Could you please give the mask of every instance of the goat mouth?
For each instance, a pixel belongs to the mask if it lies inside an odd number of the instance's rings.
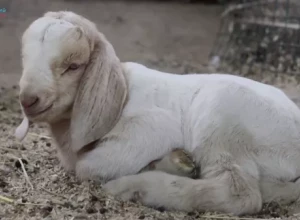
[[[40,111],[34,112],[26,112],[26,115],[29,117],[35,117],[44,113],[51,109],[53,106],[53,104],[52,104],[48,106],[47,107]]]

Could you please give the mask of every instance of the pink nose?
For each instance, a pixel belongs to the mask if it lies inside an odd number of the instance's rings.
[[[26,96],[21,96],[20,99],[21,105],[25,108],[29,108],[34,106],[38,103],[39,99],[38,96],[32,95],[24,95]]]

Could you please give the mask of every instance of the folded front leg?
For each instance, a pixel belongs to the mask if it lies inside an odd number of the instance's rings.
[[[216,172],[207,179],[201,179],[195,180],[183,177],[176,176],[157,171],[147,172],[141,174],[123,177],[119,179],[108,182],[104,187],[108,192],[124,200],[137,200],[145,205],[153,207],[163,207],[169,210],[197,211],[214,211],[230,213],[238,215],[245,214],[250,214],[258,212],[261,208],[262,204],[262,200],[257,177],[250,174],[245,171],[237,164],[233,163],[219,164],[214,169]]]

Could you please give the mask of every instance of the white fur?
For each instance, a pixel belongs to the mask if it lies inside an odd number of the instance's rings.
[[[53,109],[29,120],[38,122],[45,121],[49,123],[59,149],[61,160],[67,169],[74,170],[81,179],[93,179],[108,182],[104,187],[107,191],[124,199],[137,199],[146,205],[186,211],[195,210],[221,211],[236,214],[258,213],[263,202],[278,201],[285,203],[298,199],[300,192],[299,182],[290,182],[300,176],[300,112],[297,106],[281,91],[277,88],[237,76],[222,74],[202,74],[176,75],[157,71],[136,63],[121,63],[116,59],[112,50],[108,50],[99,61],[108,67],[107,62],[114,66],[120,65],[117,71],[119,77],[125,77],[127,86],[122,89],[127,98],[124,106],[118,106],[112,110],[121,109],[121,113],[113,127],[105,129],[106,133],[92,131],[88,134],[88,127],[97,117],[97,113],[103,105],[97,105],[96,114],[91,116],[92,120],[88,122],[82,120],[82,128],[78,122],[75,130],[89,136],[74,148],[70,139],[70,123],[77,118],[70,113],[76,96],[80,96],[76,92],[84,70],[61,76],[58,71],[49,69],[53,59],[61,56],[62,50],[61,38],[68,29],[78,25],[83,31],[90,47],[86,49],[88,55],[93,49],[92,33],[97,34],[91,24],[77,22],[78,15],[70,12],[52,12],[52,18],[43,17],[29,29],[22,45],[25,56],[23,76],[20,83],[21,93],[27,90],[38,92],[41,96],[41,106],[49,100],[55,103]],[[201,165],[201,179],[195,180],[155,171],[136,174],[144,167],[152,161],[162,157],[177,148],[183,148],[192,154],[197,164]],[[48,37],[53,39],[42,44],[37,43],[43,29],[52,22],[59,23],[60,21],[66,24],[54,26]],[[98,145],[84,153],[78,153],[94,139]],[[107,84],[101,84],[102,91],[96,94],[103,95],[103,89],[113,89]],[[94,103],[85,98],[86,109],[90,109]],[[99,38],[102,46],[110,44],[104,38]],[[100,67],[99,74],[111,74]],[[85,63],[90,56],[86,55],[82,59]],[[82,114],[88,114],[89,110],[81,110]],[[119,93],[117,100],[124,100]],[[76,20],[75,24],[71,22],[72,18]],[[75,49],[78,44],[73,44]]]

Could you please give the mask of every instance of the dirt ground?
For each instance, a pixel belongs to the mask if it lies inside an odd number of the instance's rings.
[[[48,135],[45,127],[34,125],[25,141],[21,143],[15,140],[13,136],[14,130],[21,120],[21,114],[17,99],[18,87],[16,86],[21,73],[20,54],[20,42],[21,34],[30,23],[47,11],[54,10],[71,10],[85,16],[94,21],[112,43],[122,61],[136,61],[160,70],[178,73],[203,72],[207,70],[206,63],[218,29],[221,7],[214,5],[188,4],[183,1],[174,2],[128,1],[104,1],[88,0],[84,1],[30,0],[12,0],[8,1],[0,0],[0,8],[7,7],[6,17],[0,17],[0,163],[0,196],[5,196],[6,200],[0,199],[0,219],[105,219],[168,219],[172,220],[183,219],[189,220],[196,219],[228,219],[232,217],[214,213],[196,213],[169,212],[162,210],[156,210],[144,207],[138,204],[120,202],[104,194],[100,185],[92,182],[79,182],[73,174],[67,173],[60,167],[56,156],[55,147]],[[282,207],[276,204],[268,204],[257,216],[250,216],[243,218],[269,218],[296,219],[300,208],[296,205]],[[299,102],[297,83],[290,79],[289,83],[278,81],[274,83],[285,90],[298,104]]]

